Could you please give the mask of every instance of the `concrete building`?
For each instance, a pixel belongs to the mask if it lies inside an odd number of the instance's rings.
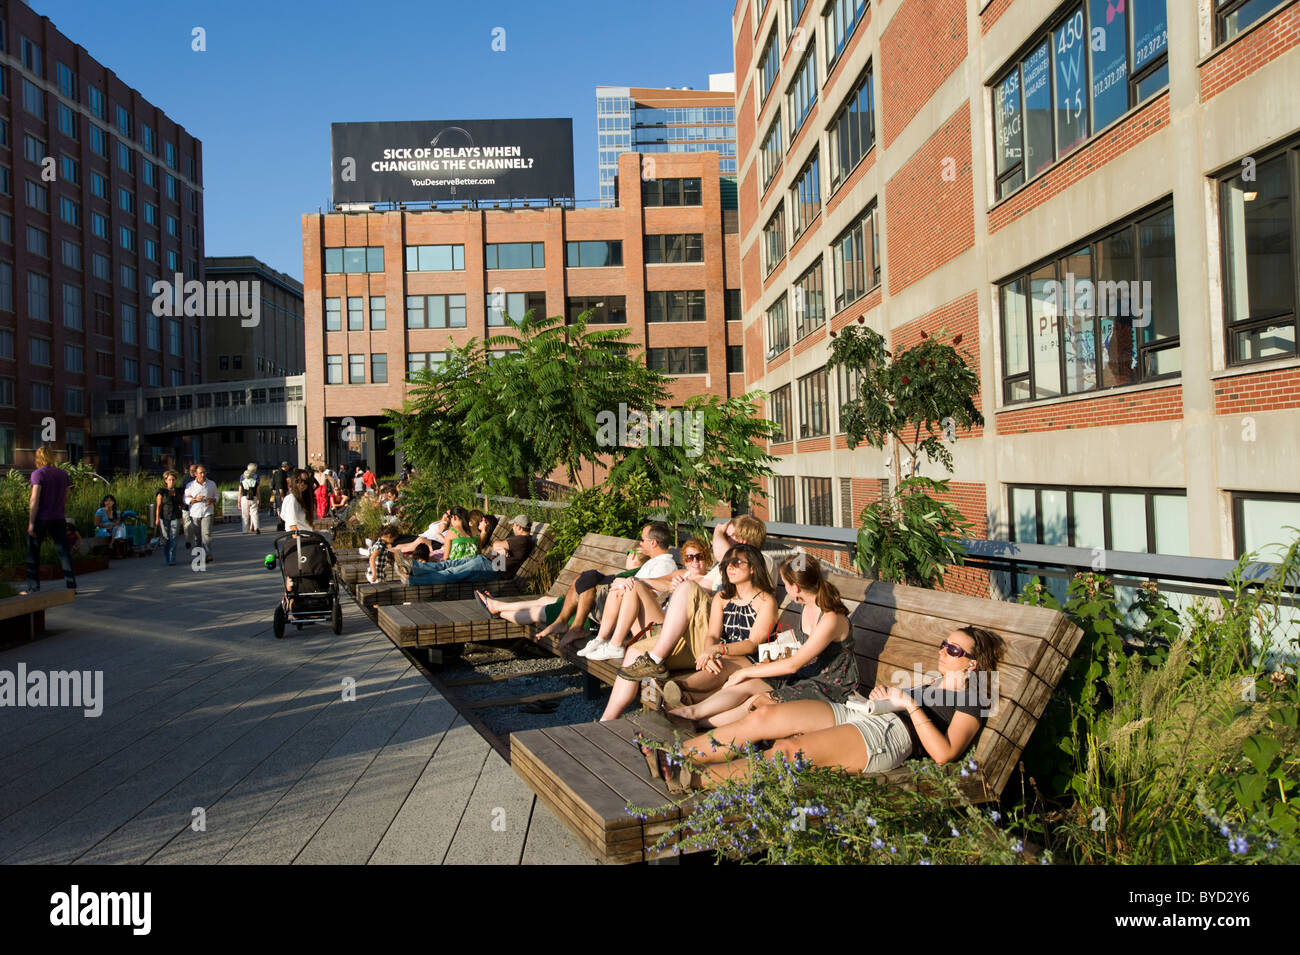
[[[629,153],[619,158],[618,206],[608,209],[551,206],[505,209],[344,212],[303,215],[307,451],[309,459],[338,463],[359,452],[381,473],[395,469],[392,447],[373,440],[385,410],[402,406],[407,374],[442,361],[447,347],[507,331],[507,318],[535,309],[572,316],[594,308],[590,321],[626,325],[632,344],[646,350],[647,359],[673,375],[671,402],[706,393],[727,396],[738,392],[743,364],[739,334],[739,262],[734,212],[722,208],[717,153],[656,155],[655,179],[642,181],[642,156]],[[497,290],[503,295],[504,313],[491,306]],[[347,447],[350,427],[358,443]]]
[[[154,282],[181,273],[187,280],[203,278],[202,148],[198,141],[50,22],[19,1],[0,8],[0,465],[31,466],[32,449],[49,439],[75,461],[87,456],[104,468],[127,460],[125,439],[90,434],[91,394],[115,389],[198,384],[201,373],[198,317],[157,317],[151,310]]]
[[[615,205],[615,180],[618,175],[620,156],[630,151],[648,154],[717,152],[720,175],[727,179],[724,187],[730,194],[736,176],[735,77],[730,73],[709,75],[709,90],[601,86],[596,88],[600,204],[607,207]],[[724,197],[724,205],[729,204],[730,195]]]
[[[987,424],[955,441],[952,494],[980,537],[1222,558],[1274,542],[1300,518],[1300,359],[1296,347],[1300,194],[1300,17],[1300,3],[1277,0],[1151,0],[1123,5],[1100,0],[901,0],[885,4],[854,0],[738,0],[734,10],[746,384],[770,392],[769,412],[787,434],[770,449],[782,457],[766,510],[773,518],[847,527],[886,486],[888,453],[848,449],[837,422],[849,384],[825,374],[830,334],[861,318],[900,350],[928,333],[960,334],[983,384],[977,400]],[[1078,280],[1138,282],[1150,305],[1052,291],[1081,288]],[[988,577],[968,570],[951,585],[987,593]]]

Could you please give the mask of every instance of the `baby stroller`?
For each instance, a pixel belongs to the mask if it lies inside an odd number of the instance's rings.
[[[291,589],[287,589],[274,615],[273,628],[276,639],[284,638],[286,623],[292,623],[300,630],[306,623],[321,623],[329,620],[336,635],[342,633],[342,609],[338,599],[338,589],[334,571],[335,555],[325,535],[311,531],[281,534],[274,540],[275,562],[268,558],[268,568],[279,562],[285,584],[293,583]]]
[[[126,510],[121,513],[123,527],[126,532],[126,539],[135,555],[142,556],[152,553],[152,548],[147,527],[144,522],[134,510]]]

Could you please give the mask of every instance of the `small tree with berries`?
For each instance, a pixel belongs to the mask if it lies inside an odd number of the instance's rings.
[[[855,568],[878,579],[929,587],[942,586],[945,565],[962,563],[962,548],[952,539],[968,536],[971,525],[954,505],[931,495],[947,493],[948,482],[917,475],[922,457],[951,473],[953,458],[948,445],[984,420],[974,401],[980,379],[969,363],[969,353],[959,352],[960,334],[947,343],[945,330],[933,337],[922,331],[920,342],[896,355],[887,350],[883,336],[860,322],[834,333],[828,368],[842,368],[856,397],[843,403],[840,422],[850,449],[864,443],[880,450],[888,443],[892,452],[891,493],[862,509]],[[909,456],[905,475],[902,461],[903,451]]]

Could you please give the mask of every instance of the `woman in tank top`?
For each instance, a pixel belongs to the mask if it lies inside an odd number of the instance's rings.
[[[847,610],[836,588],[823,575],[819,563],[801,555],[785,561],[779,570],[789,597],[803,608],[800,625],[803,637],[799,650],[789,658],[766,661],[731,673],[720,690],[699,704],[670,710],[671,714],[718,728],[741,719],[757,706],[803,699],[842,703],[855,691],[858,678],[857,661],[852,644]]]

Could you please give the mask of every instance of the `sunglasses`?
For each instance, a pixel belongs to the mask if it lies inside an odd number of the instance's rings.
[[[703,555],[698,553],[692,553],[688,554],[683,554],[683,562],[702,561],[703,559]]]
[[[723,563],[727,566],[736,567],[749,567],[750,565],[748,561],[742,558],[733,558]]]
[[[966,651],[960,647],[944,640],[940,646],[942,650],[946,652],[949,656],[958,658],[967,657],[971,659],[975,659],[975,654]]]

